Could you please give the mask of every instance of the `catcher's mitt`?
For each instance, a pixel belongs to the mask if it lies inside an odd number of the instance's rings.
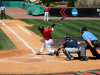
[[[56,56],[59,56],[59,53],[61,52],[57,51],[56,50],[56,54],[55,52]]]

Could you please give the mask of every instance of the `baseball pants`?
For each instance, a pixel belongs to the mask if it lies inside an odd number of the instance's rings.
[[[81,49],[80,56],[86,56],[86,49],[90,49],[91,52],[93,56],[94,56],[98,57],[99,55],[99,54],[96,50],[96,48],[92,49],[90,45],[88,44],[84,44],[86,45],[81,46]],[[94,47],[98,47],[99,45],[99,41],[95,40],[97,41],[91,41],[91,42]]]
[[[44,17],[44,22],[46,19],[47,16],[47,22],[49,19],[49,12],[45,12]]]
[[[69,58],[71,58],[73,56],[69,53],[79,53],[81,51],[81,47],[77,48],[63,48],[63,53]]]
[[[48,52],[53,53],[54,53],[54,50],[51,50],[51,44],[53,43],[53,39],[48,39],[50,40],[45,40],[45,41],[40,51],[42,53],[44,51],[45,47],[47,48]]]

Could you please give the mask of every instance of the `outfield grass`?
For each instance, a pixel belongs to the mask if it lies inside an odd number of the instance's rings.
[[[100,25],[100,20],[64,20],[66,19],[63,20],[57,24],[56,25],[53,33],[52,34],[53,38],[56,39],[60,39],[64,38],[64,36],[68,34],[69,35],[73,38],[81,38],[80,28],[81,29],[83,27],[87,27],[87,29],[91,32],[100,40],[100,34],[99,36],[100,27],[99,29]],[[46,27],[49,26],[54,23],[58,21],[59,20],[55,20],[43,21],[43,19],[19,19],[29,24],[34,24],[34,26],[32,27],[25,27],[39,35],[40,36],[42,36],[38,30],[38,26],[42,25],[42,26]]]
[[[0,28],[0,50],[8,50],[15,49],[16,48],[14,44],[12,42]]]

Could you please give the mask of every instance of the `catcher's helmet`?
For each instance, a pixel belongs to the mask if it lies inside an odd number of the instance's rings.
[[[42,26],[38,26],[38,30],[43,31],[44,29],[44,27]]]
[[[65,39],[70,40],[71,39],[69,35],[66,35],[64,38],[65,42],[67,40]]]

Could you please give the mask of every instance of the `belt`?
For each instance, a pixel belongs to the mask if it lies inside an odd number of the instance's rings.
[[[46,39],[44,40],[48,40],[50,39]],[[51,37],[51,39],[52,39],[52,38]]]
[[[67,47],[70,48],[78,48],[79,49],[81,47]]]

